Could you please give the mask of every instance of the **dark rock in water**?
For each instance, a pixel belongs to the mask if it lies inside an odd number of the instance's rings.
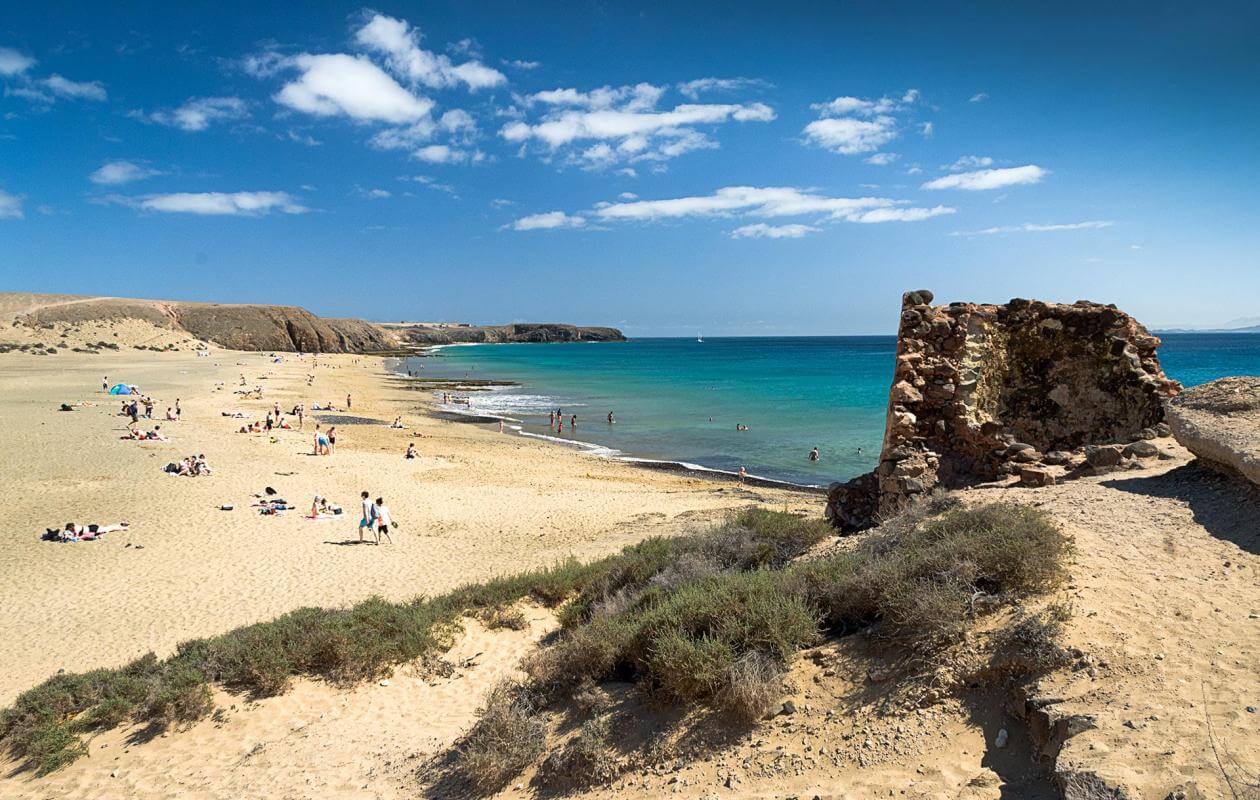
[[[1260,377],[1226,377],[1192,388],[1168,403],[1167,418],[1173,435],[1177,441],[1209,465],[1240,474],[1252,482],[1260,485]]]
[[[1004,305],[961,303],[932,307],[932,293],[920,290],[903,295],[897,353],[880,463],[873,473],[830,488],[827,516],[840,527],[858,530],[876,517],[894,514],[915,495],[941,488],[960,488],[1018,472],[1025,464],[1072,462],[1071,454],[1098,443],[1125,442],[1157,434],[1164,417],[1163,401],[1180,392],[1180,384],[1165,377],[1156,352],[1160,340],[1116,307],[1081,301],[1067,305],[1017,298]],[[1094,454],[1091,467],[1109,469],[1121,464],[1120,447]]]

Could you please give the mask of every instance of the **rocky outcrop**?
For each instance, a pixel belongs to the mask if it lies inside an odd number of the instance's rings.
[[[1196,456],[1211,465],[1239,473],[1254,483],[1260,484],[1260,377],[1226,377],[1192,388],[1168,402],[1166,412],[1168,423],[1176,439]]]
[[[158,327],[184,332],[197,339],[233,349],[338,353],[388,350],[396,346],[384,331],[367,322],[351,319],[322,319],[299,307],[244,304],[222,304],[156,301],[116,298],[84,298],[40,307],[18,317],[20,323],[30,325],[95,322],[131,319],[148,322]]]
[[[535,342],[533,343],[591,341],[595,342],[624,341],[625,337],[618,329],[607,327],[580,327],[566,324],[544,323],[518,323],[508,325],[486,326],[445,326],[441,327],[414,325],[399,328],[399,334],[402,341],[414,344],[492,343]]]
[[[879,466],[872,474],[829,488],[828,516],[841,528],[858,529],[899,510],[913,497],[939,487],[958,488],[1014,474],[1026,474],[1029,485],[1052,483],[1054,472],[1041,467],[1069,462],[1089,445],[1149,439],[1164,416],[1162,401],[1178,392],[1181,385],[1164,377],[1156,352],[1160,340],[1116,307],[1081,301],[1068,305],[1017,299],[1003,305],[962,303],[933,307],[931,292],[915,291],[903,296],[896,360]]]
[[[380,353],[416,345],[455,343],[625,341],[618,329],[557,324],[516,324],[493,326],[380,325],[357,319],[320,318],[300,307],[252,304],[224,304],[100,297],[6,293],[0,296],[0,312],[8,310],[17,324],[32,326],[138,320],[227,348],[257,351],[285,351],[335,353]]]

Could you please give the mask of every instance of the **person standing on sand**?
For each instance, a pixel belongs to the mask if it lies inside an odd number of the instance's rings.
[[[352,409],[351,395],[348,393],[346,397],[346,406],[347,410]]]
[[[299,404],[296,409],[299,422],[298,430],[302,430],[304,421],[304,405]]]
[[[364,529],[367,528],[368,532],[372,534],[373,528],[373,522],[375,518],[375,507],[371,501],[368,491],[361,491],[361,500],[362,514],[358,529],[359,539],[360,543],[364,542]]]
[[[389,534],[389,529],[394,524],[388,508],[384,503],[383,498],[378,497],[373,508],[376,521],[376,543],[379,547],[380,542],[380,538],[383,534],[392,546],[392,539]]]
[[[327,436],[326,455],[332,455],[335,447],[336,438],[335,431],[335,426],[328,428]]]
[[[741,466],[738,473],[738,478],[740,483],[743,484],[747,476],[747,472],[745,467]]]
[[[104,391],[108,392],[109,387],[108,380],[108,375],[103,376],[102,387]]]
[[[175,414],[177,419],[180,419],[182,414],[181,403],[180,398],[177,397],[175,403]]]

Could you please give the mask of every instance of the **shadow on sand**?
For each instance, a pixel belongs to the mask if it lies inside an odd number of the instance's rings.
[[[1208,467],[1200,459],[1159,475],[1105,480],[1102,485],[1122,491],[1142,495],[1180,500],[1190,508],[1194,519],[1215,537],[1233,543],[1253,554],[1260,554],[1260,488],[1238,475]]]

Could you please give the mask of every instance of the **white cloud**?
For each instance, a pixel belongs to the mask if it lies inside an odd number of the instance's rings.
[[[434,105],[430,99],[415,95],[403,87],[367,58],[342,54],[311,55],[301,54],[289,60],[291,65],[301,71],[301,76],[285,85],[275,97],[277,102],[299,111],[325,117],[344,115],[359,121],[378,121],[396,124],[413,123],[428,116]]]
[[[422,175],[413,176],[400,178],[400,180],[406,180],[415,182],[433,190],[445,192],[449,194],[455,194],[455,189],[452,185],[440,182],[430,176]],[[502,201],[496,200],[492,202],[496,205],[509,204],[512,201]]]
[[[677,84],[678,91],[685,96],[693,100],[697,100],[700,94],[710,92],[733,92],[752,88],[756,89],[767,88],[771,85],[762,79],[752,78],[725,78],[707,77],[688,81]]]
[[[482,161],[485,157],[483,153],[479,151],[455,148],[442,144],[435,144],[419,148],[412,153],[413,157],[419,160],[436,164],[446,164],[471,162],[476,163]]]
[[[0,219],[20,219],[24,218],[24,213],[22,207],[23,197],[14,195],[0,189]]]
[[[1016,185],[1037,183],[1050,172],[1037,165],[1027,165],[1019,167],[990,169],[958,173],[941,177],[923,184],[921,188],[930,190],[953,189],[972,191],[991,190]]]
[[[242,119],[248,115],[247,103],[238,97],[195,97],[188,99],[182,106],[170,111],[156,111],[146,115],[141,112],[132,115],[145,120],[170,127],[175,127],[188,132],[199,132],[208,129],[212,122]]]
[[[692,217],[744,215],[765,218],[776,218],[806,216],[835,221],[872,222],[900,220],[915,221],[943,214],[953,213],[954,209],[941,206],[930,209],[904,207],[905,201],[874,197],[848,198],[830,197],[791,187],[759,187],[735,186],[720,188],[711,195],[683,197],[661,200],[641,200],[600,205],[592,213],[604,220],[628,220],[651,221]],[[890,213],[876,214],[879,209]]]
[[[738,227],[730,233],[731,238],[800,238],[810,233],[818,231],[818,228],[802,224],[788,224],[775,226],[764,223],[756,223]]]
[[[356,44],[385,57],[387,65],[392,72],[405,78],[413,84],[422,84],[431,88],[444,88],[462,84],[473,90],[498,86],[506,83],[506,77],[500,72],[474,59],[457,65],[446,56],[425,50],[419,46],[421,37],[419,30],[412,28],[408,22],[381,14],[375,14],[355,34]]]
[[[814,144],[841,154],[850,155],[873,151],[892,141],[897,135],[895,118],[888,116],[880,116],[869,120],[857,119],[852,117],[826,118],[809,123],[803,131],[807,140]]]
[[[813,104],[809,107],[819,114],[821,118],[808,124],[802,132],[807,143],[846,155],[853,155],[875,151],[897,138],[899,132],[898,115],[909,112],[911,106],[919,100],[920,94],[917,89],[907,89],[899,100],[887,97],[871,100],[850,96],[840,96],[826,102]],[[871,164],[890,163],[879,158],[895,158],[890,154],[867,159]]]
[[[365,189],[357,186],[355,192],[359,196],[368,199],[387,199],[393,195],[390,191],[378,188],[373,188]]]
[[[578,216],[570,216],[560,210],[527,216],[516,220],[507,227],[517,231],[558,229],[565,228],[576,228],[584,226],[586,222],[585,218]]]
[[[173,213],[187,213],[199,215],[222,215],[253,216],[264,215],[274,210],[289,214],[298,214],[310,211],[286,192],[259,191],[227,193],[214,192],[157,194],[138,198],[113,198],[117,201],[144,210]]]
[[[914,222],[955,213],[955,208],[940,205],[930,208],[909,208],[903,207],[877,208],[848,217],[849,221],[866,224],[898,221],[899,222]]]
[[[640,199],[638,195],[632,192],[621,192],[618,197],[622,200],[635,200]]]
[[[934,123],[929,121],[920,124],[919,129],[920,135],[924,138],[931,138],[934,134]]]
[[[38,82],[59,97],[74,99],[82,99],[96,101],[103,101],[107,99],[107,93],[104,86],[98,81],[80,82],[70,80],[58,74],[54,74]]]
[[[519,60],[511,60],[503,62],[507,65],[516,69],[525,70],[531,70],[536,69],[541,66],[541,62],[537,61]]]
[[[1054,232],[1106,228],[1114,226],[1116,222],[1109,220],[1091,220],[1075,223],[1040,224],[1034,223],[1027,223],[1016,226],[1002,226],[973,231],[956,231],[951,233],[952,236],[963,236],[990,235],[1021,232]]]
[[[867,163],[882,166],[890,164],[901,158],[898,153],[880,152],[872,155],[863,160]]]
[[[89,175],[89,181],[99,185],[119,185],[163,174],[161,171],[127,161],[122,160],[106,163]]]
[[[994,161],[991,157],[982,157],[971,155],[965,155],[958,158],[952,165],[942,166],[942,169],[952,171],[963,171],[980,169],[989,167],[993,165]]]
[[[776,113],[764,103],[730,104],[681,104],[666,110],[658,110],[657,105],[667,90],[663,87],[642,83],[614,88],[606,86],[586,92],[570,88],[558,88],[516,99],[526,109],[543,107],[542,115],[533,124],[520,118],[503,126],[499,134],[508,141],[524,145],[535,142],[543,146],[548,157],[560,150],[584,142],[592,142],[579,150],[568,151],[569,160],[588,168],[605,168],[619,163],[647,161],[662,162],[694,150],[716,148],[718,143],[696,128],[733,122],[771,121]]]
[[[984,92],[980,92],[973,95],[969,100],[970,103],[977,103],[986,101],[990,96]]]
[[[7,76],[15,76],[24,72],[36,63],[35,59],[24,55],[16,50],[5,47],[0,47],[0,75]]]
[[[850,96],[841,96],[827,102],[811,104],[810,108],[824,116],[836,116],[855,115],[868,117],[886,115],[897,110],[899,105],[890,98],[884,97],[874,101],[866,100]]]

